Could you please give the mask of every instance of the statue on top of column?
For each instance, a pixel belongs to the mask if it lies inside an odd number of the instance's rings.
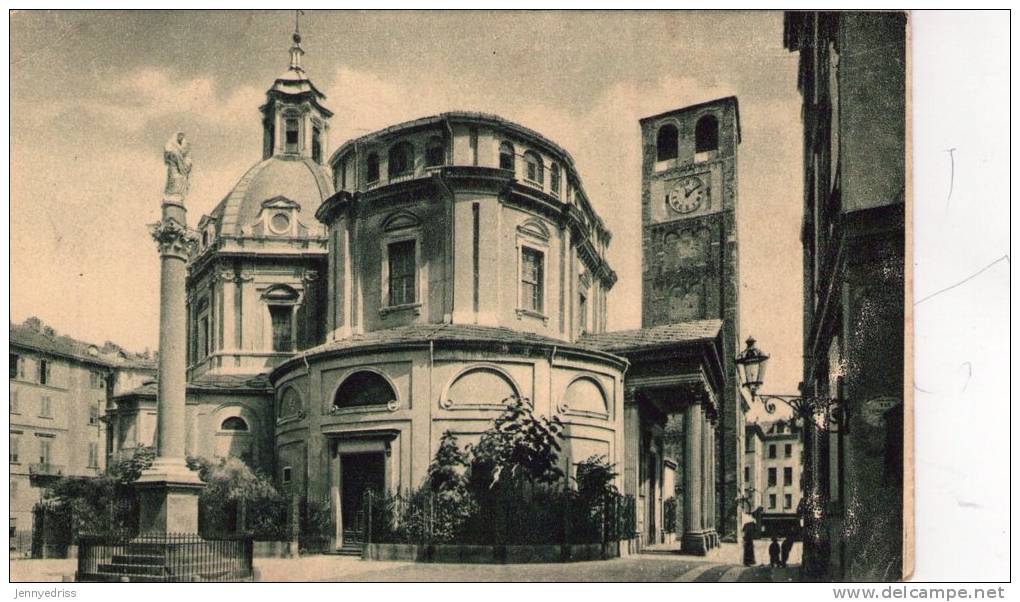
[[[164,161],[167,166],[167,177],[164,195],[164,199],[183,203],[189,189],[192,166],[190,155],[190,147],[185,137],[184,132],[178,131],[169,139],[164,148]]]

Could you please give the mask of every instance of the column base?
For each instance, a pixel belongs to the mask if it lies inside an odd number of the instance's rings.
[[[719,541],[717,533],[713,530],[704,530],[702,531],[691,531],[684,533],[681,542],[681,552],[687,554],[703,556],[707,555],[708,551],[719,546]]]
[[[139,497],[139,534],[165,534],[169,533],[184,534],[198,533],[198,496],[204,484],[195,472],[189,470],[183,460],[178,461],[158,458],[148,470],[144,471],[135,484]]]

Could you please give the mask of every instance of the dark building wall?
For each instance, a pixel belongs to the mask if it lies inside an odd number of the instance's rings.
[[[727,381],[723,387],[718,426],[716,520],[721,535],[737,534],[740,510],[735,499],[743,489],[742,480],[744,414],[734,364],[739,331],[736,218],[737,148],[740,140],[737,98],[729,97],[646,118],[641,121],[643,146],[642,181],[642,323],[644,327],[707,318],[723,319],[723,363]],[[709,115],[718,122],[718,143],[717,150],[697,152],[698,123]],[[668,125],[677,128],[677,150],[675,159],[659,160],[660,130]]]
[[[826,567],[831,578],[841,580],[893,580],[902,575],[903,515],[904,282],[905,49],[906,16],[901,13],[787,13],[785,31],[786,47],[800,53],[799,87],[803,96],[805,191],[802,240],[804,248],[804,381],[810,394],[842,398],[844,413],[832,426],[838,432],[812,443],[804,454],[817,457],[805,479],[805,488],[815,481],[829,501],[824,528],[828,540],[813,552],[805,549],[805,564]]]

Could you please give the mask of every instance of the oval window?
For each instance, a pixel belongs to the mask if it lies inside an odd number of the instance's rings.
[[[272,216],[271,221],[271,229],[276,233],[284,233],[288,231],[290,226],[290,219],[288,215],[284,213],[277,213]]]

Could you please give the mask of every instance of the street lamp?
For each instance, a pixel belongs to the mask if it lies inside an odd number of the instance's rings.
[[[823,519],[827,502],[827,485],[818,481],[825,476],[822,470],[820,435],[828,430],[829,418],[834,411],[838,411],[842,403],[842,399],[801,394],[797,395],[777,394],[759,394],[758,390],[763,383],[765,368],[770,356],[757,348],[754,337],[748,337],[746,347],[735,359],[742,384],[751,394],[752,402],[756,399],[760,400],[769,414],[775,413],[777,401],[787,405],[805,425],[801,435],[805,451],[809,451],[810,461],[804,466],[805,496],[798,510],[804,520],[804,545],[802,569],[809,575],[821,575],[827,572],[829,545],[826,526]],[[806,428],[809,422],[814,425],[814,429]]]
[[[751,393],[752,403],[755,399],[761,401],[769,415],[776,411],[776,402],[780,402],[792,409],[797,417],[802,419],[805,423],[809,421],[815,424],[824,423],[824,419],[841,404],[841,400],[834,398],[803,395],[777,394],[759,394],[758,389],[763,385],[765,370],[770,356],[759,349],[754,338],[750,336],[746,342],[746,347],[735,359],[743,386]]]

